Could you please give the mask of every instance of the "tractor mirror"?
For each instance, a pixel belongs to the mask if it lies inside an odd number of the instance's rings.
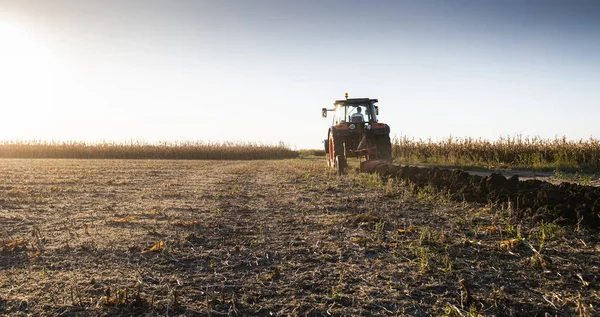
[[[377,106],[375,106],[376,115],[379,115],[379,107]]]
[[[327,117],[327,110],[326,108],[322,108],[322,117],[325,118]]]

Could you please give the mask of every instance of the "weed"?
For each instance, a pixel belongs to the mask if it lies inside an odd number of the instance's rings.
[[[354,176],[353,180],[355,184],[362,186],[368,189],[382,189],[384,186],[382,178],[378,175],[376,174],[360,173],[359,173]]]
[[[427,202],[431,202],[435,201],[436,192],[435,191],[432,187],[428,186],[423,186],[425,187],[418,188],[417,191],[417,199],[423,201]]]
[[[548,222],[544,222],[541,226],[542,236],[543,234],[544,239],[551,239],[564,235],[565,231],[565,229],[557,224],[555,223]]]
[[[508,238],[522,239],[521,230],[521,226],[519,225],[515,226],[508,222],[505,225],[505,230],[504,230]]]
[[[531,265],[537,268],[542,269],[548,265],[548,263],[544,257],[540,254],[533,254],[529,259]]]
[[[535,231],[533,234],[537,239],[539,243],[539,247],[538,248],[541,253],[544,247],[547,240],[555,238],[564,234],[564,230],[565,229],[554,223],[542,222],[539,227]]]
[[[432,251],[427,247],[416,247],[414,248],[413,249],[413,254],[416,258],[416,260],[420,267],[420,272],[424,272],[428,269],[430,260],[433,255]]]
[[[421,228],[419,240],[419,245],[426,245],[431,243],[432,239],[432,234],[428,226]]]
[[[243,188],[240,184],[233,186],[230,191],[230,196],[234,197],[238,195],[242,190]]]
[[[451,272],[453,268],[453,263],[451,258],[449,254],[447,253],[446,253],[442,255],[440,259],[443,266],[442,270],[444,271]]]
[[[560,170],[556,170],[558,171],[555,171],[554,178],[558,179],[562,181],[566,181],[576,183],[587,186],[589,186],[594,179],[595,174],[588,174],[576,172],[577,173],[566,173]]]
[[[334,300],[339,300],[343,298],[343,293],[339,288],[333,287],[331,289],[331,299]]]
[[[393,197],[397,195],[399,191],[396,188],[395,184],[394,179],[390,178],[391,179],[388,179],[385,185],[384,191],[384,195],[387,197]]]
[[[383,221],[379,221],[374,224],[374,228],[375,234],[377,238],[382,238],[384,233],[385,222]]]

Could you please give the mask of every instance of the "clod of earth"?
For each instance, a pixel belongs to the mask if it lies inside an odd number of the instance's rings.
[[[554,185],[545,181],[535,180],[520,181],[517,175],[507,178],[500,174],[494,173],[488,176],[471,175],[465,171],[436,168],[427,168],[407,166],[381,165],[374,171],[385,177],[396,177],[414,184],[418,188],[429,186],[439,192],[449,192],[453,200],[483,203],[497,203],[512,207],[520,217],[538,221],[554,221],[566,223],[579,223],[586,226],[596,228],[600,227],[600,188],[563,182],[559,185]]]

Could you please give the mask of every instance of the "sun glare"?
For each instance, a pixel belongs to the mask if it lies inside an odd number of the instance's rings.
[[[0,21],[0,53],[2,57],[0,60],[3,77],[8,75],[13,78],[23,71],[22,67],[28,64],[38,53],[38,49],[30,34],[22,27],[18,24],[6,21]]]
[[[24,25],[8,20],[0,21],[0,88],[2,92],[0,96],[0,116],[2,120],[2,126],[0,130],[0,138],[28,138],[27,131],[31,131],[32,125],[37,114],[52,100],[53,88],[60,79],[57,63],[51,52],[35,34]]]

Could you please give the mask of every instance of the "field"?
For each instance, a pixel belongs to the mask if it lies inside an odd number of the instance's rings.
[[[405,183],[401,178],[383,178],[376,175],[351,173],[338,178],[321,159],[302,159],[239,161],[103,160],[2,159],[0,169],[0,315],[200,315],[371,315],[520,316],[569,315],[592,316],[600,313],[600,235],[597,228],[571,223],[558,224],[520,215],[509,206],[494,203],[454,202],[452,195]]]

